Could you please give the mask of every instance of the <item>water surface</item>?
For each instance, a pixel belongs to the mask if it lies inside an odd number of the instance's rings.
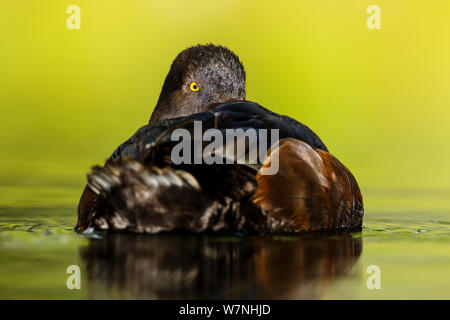
[[[118,298],[131,299],[214,298],[311,299],[336,299],[448,298],[450,283],[448,273],[450,262],[450,222],[438,214],[401,212],[385,214],[368,212],[363,232],[332,234],[308,234],[297,236],[169,235],[153,235],[101,234],[79,235],[72,231],[76,213],[73,207],[47,208],[1,207],[0,215],[0,299],[26,298],[98,299]],[[66,268],[70,265],[80,265],[82,283],[81,290],[68,290]],[[369,265],[378,265],[381,270],[381,289],[368,290],[366,283],[368,275],[366,271]]]

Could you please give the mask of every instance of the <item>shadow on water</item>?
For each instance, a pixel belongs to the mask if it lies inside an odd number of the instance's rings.
[[[301,237],[266,237],[260,236],[238,237],[206,236],[139,236],[120,234],[110,234],[101,239],[90,239],[89,245],[81,249],[80,253],[87,273],[87,287],[89,296],[94,299],[113,298],[156,299],[193,299],[197,298],[214,299],[234,298],[279,299],[316,299],[321,297],[325,289],[332,285],[334,281],[344,276],[349,276],[352,266],[357,262],[362,251],[362,239],[360,234],[320,235],[312,235]]]

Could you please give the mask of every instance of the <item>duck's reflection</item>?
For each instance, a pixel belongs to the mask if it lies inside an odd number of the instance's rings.
[[[203,298],[208,299],[308,299],[321,298],[325,290],[338,278],[354,274],[351,270],[362,252],[362,241],[359,234],[321,235],[312,235],[300,237],[260,237],[182,236],[165,235],[151,236],[141,236],[116,234],[106,236],[102,239],[91,239],[89,245],[81,250],[81,254],[87,274],[87,289],[91,298],[177,299]]]

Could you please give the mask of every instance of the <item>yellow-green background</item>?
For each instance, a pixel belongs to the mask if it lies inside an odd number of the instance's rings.
[[[2,1],[0,9],[0,205],[3,214],[2,227],[8,229],[0,246],[3,250],[0,280],[0,297],[8,297],[7,291],[15,293],[12,297],[70,297],[46,268],[53,263],[31,264],[23,257],[40,241],[52,248],[47,250],[48,258],[52,249],[75,254],[80,240],[73,237],[69,229],[75,222],[75,208],[89,167],[105,160],[114,149],[149,119],[170,64],[178,52],[191,45],[210,42],[227,46],[239,55],[247,71],[247,98],[280,113],[289,115],[310,126],[325,142],[332,153],[352,170],[362,189],[366,211],[364,252],[361,264],[384,264],[387,284],[377,293],[358,287],[354,296],[368,298],[449,298],[448,268],[450,264],[449,231],[450,209],[450,2],[439,0],[424,1],[398,0],[243,1],[57,0]],[[29,226],[34,220],[47,223],[63,234],[66,251],[43,239],[10,231],[10,225]],[[381,7],[381,30],[368,30],[366,8],[373,3]],[[71,3],[81,7],[81,30],[68,30],[66,9]],[[48,278],[50,289],[43,293],[22,276],[26,272]],[[415,233],[424,226],[429,226],[430,236]],[[352,297],[344,282],[342,292]],[[388,232],[391,223],[397,232]],[[337,285],[334,296],[341,292]]]

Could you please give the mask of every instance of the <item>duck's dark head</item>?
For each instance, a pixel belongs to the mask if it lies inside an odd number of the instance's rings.
[[[150,124],[160,120],[190,115],[195,113],[207,111],[212,106],[218,104],[232,101],[245,100],[245,72],[242,64],[234,53],[225,47],[210,44],[208,45],[200,45],[188,48],[180,53],[173,62],[166,78],[157,104],[151,116]]]

